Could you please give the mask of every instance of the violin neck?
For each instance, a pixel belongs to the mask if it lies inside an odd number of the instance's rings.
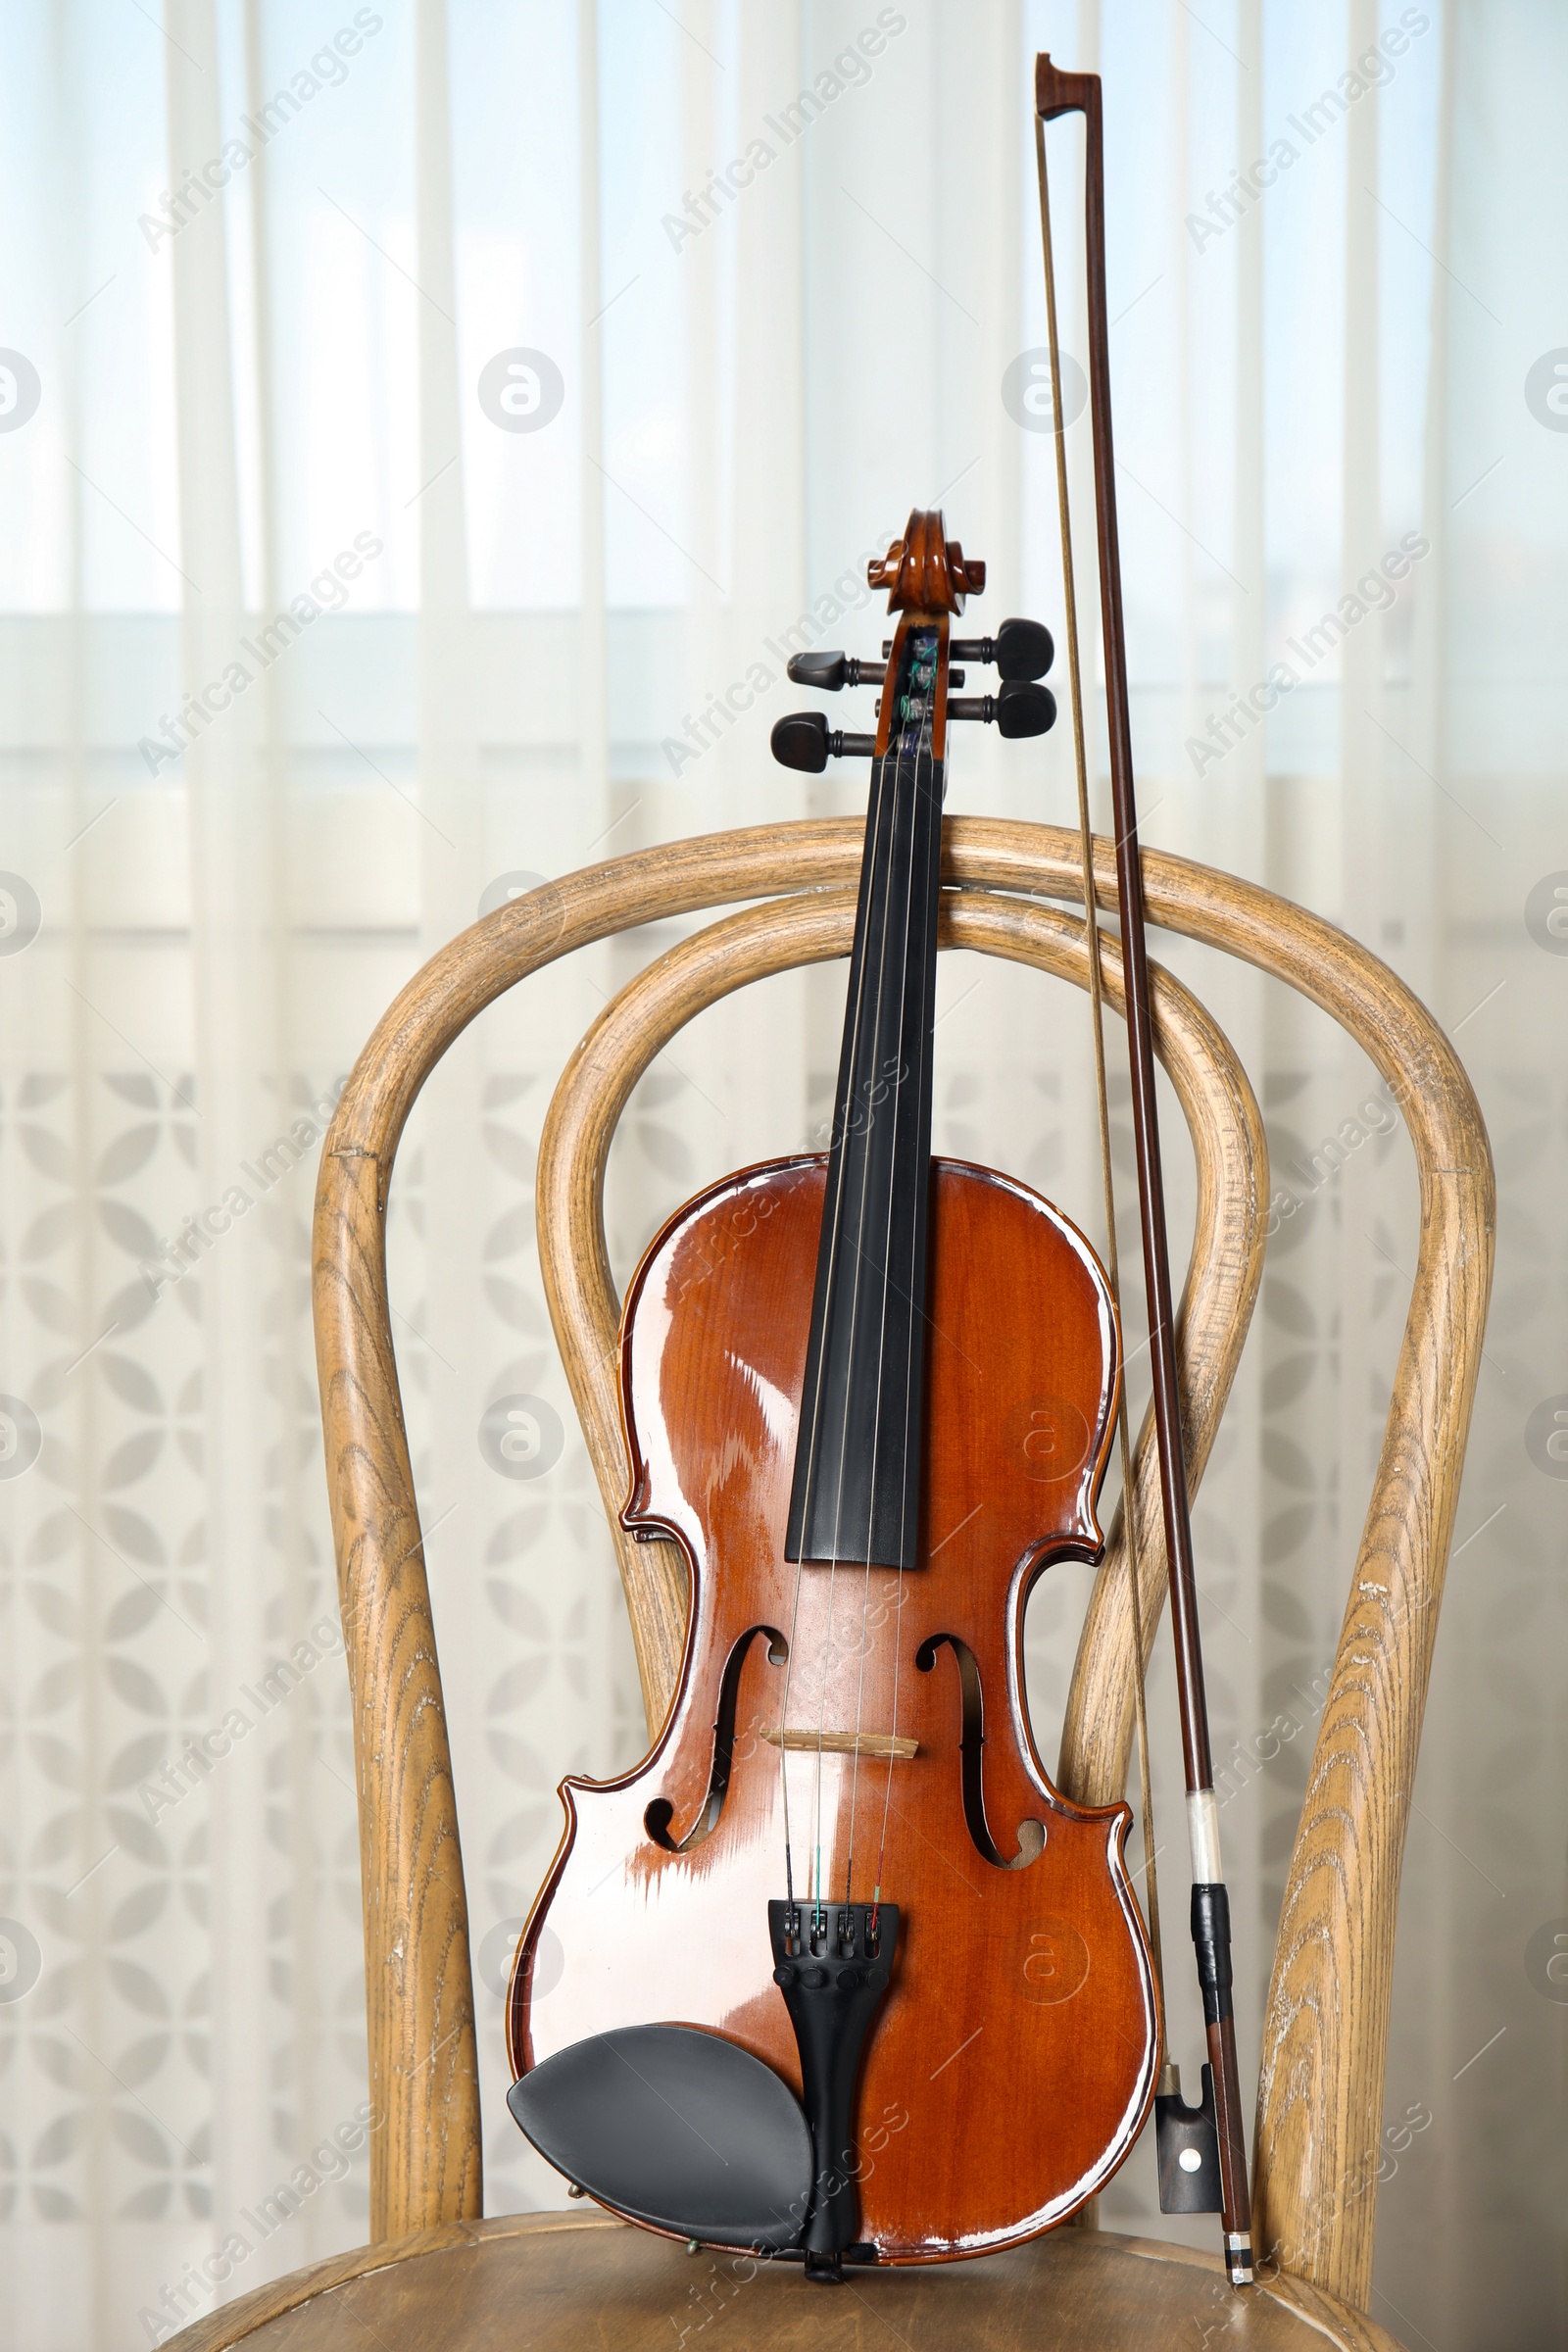
[[[894,728],[873,770],[785,1556],[912,1568],[918,1542],[923,1421],[932,1061],[944,762],[932,757],[929,724]]]

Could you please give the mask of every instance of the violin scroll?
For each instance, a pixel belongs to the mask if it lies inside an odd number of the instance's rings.
[[[940,510],[913,510],[903,538],[892,542],[886,557],[869,561],[866,575],[871,589],[888,591],[890,612],[911,610],[962,613],[967,594],[983,593],[987,570],[983,561],[964,558],[958,541],[946,539]]]

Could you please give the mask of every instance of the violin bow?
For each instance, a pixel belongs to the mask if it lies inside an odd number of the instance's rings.
[[[1209,2055],[1202,2109],[1186,2108],[1177,2091],[1156,2101],[1160,2132],[1204,2154],[1201,2134],[1210,2132],[1227,2276],[1237,2287],[1252,2280],[1250,2213],[1234,2022],[1229,1907],[1220,1855],[1180,1407],[1157,1109],[1144,896],[1136,811],[1114,476],[1105,264],[1103,149],[1101,77],[1061,72],[1042,53],[1036,60],[1036,125],[1069,626],[1069,651],[1080,773],[1080,806],[1087,834],[1087,793],[1064,454],[1044,124],[1066,114],[1082,113],[1086,128],[1085,204],[1090,389],[1113,821],[1133,1118],[1150,1329],[1153,1401],[1183,1751],[1192,1873],[1192,1927]],[[1102,1103],[1104,1120],[1099,942],[1092,853],[1086,843],[1084,884]],[[1144,1659],[1133,1536],[1134,1501],[1124,1436],[1124,1515],[1134,1594],[1133,1625],[1141,1736]],[[1213,2210],[1184,2195],[1175,2210]],[[1144,1789],[1146,1840],[1152,1850],[1147,1777]],[[1163,2210],[1167,2167],[1160,2161]]]

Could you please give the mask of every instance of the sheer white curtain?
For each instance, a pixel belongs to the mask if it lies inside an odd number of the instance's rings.
[[[1105,75],[1120,504],[1141,793],[1150,842],[1245,871],[1343,921],[1391,959],[1456,1036],[1482,1091],[1501,1186],[1497,1292],[1406,1858],[1380,2205],[1377,2316],[1413,2345],[1545,2341],[1562,2323],[1564,23],[1546,0],[936,5],[165,0],[162,10],[14,9],[0,27],[0,1536],[12,1731],[0,1902],[4,2338],[34,2352],[155,2339],[219,2299],[364,2236],[366,2101],[356,1826],[307,1306],[312,1166],[335,1088],[395,990],[439,943],[511,890],[612,852],[713,826],[854,808],[855,780],[790,777],[768,760],[790,644],[880,640],[863,558],[927,502],[991,567],[990,616],[1060,622],[1050,436],[1022,395],[1045,337],[1028,113],[1037,48]],[[500,1993],[510,1938],[553,1851],[566,1769],[606,1772],[641,1744],[630,1647],[539,1291],[529,1209],[533,1153],[554,1071],[617,982],[662,941],[606,947],[498,1006],[451,1054],[416,1115],[392,1193],[396,1328],[428,1535],[476,1939],[491,2207],[555,2200],[503,2105]],[[1368,1066],[1282,992],[1191,950],[1170,949],[1247,1059],[1272,1126],[1279,1228],[1235,1403],[1198,1511],[1209,1675],[1251,2063],[1286,1864],[1414,1261],[1408,1149]],[[651,1071],[611,1181],[612,1244],[624,1274],[657,1221],[706,1177],[814,1135],[831,1082],[840,980],[831,971],[714,1009]],[[1096,1225],[1095,1147],[1081,1003],[958,956],[942,977],[939,1148],[995,1159]],[[954,808],[1069,819],[1066,729],[1041,747],[961,746]],[[1200,2056],[1183,1941],[1175,1731],[1163,1667],[1153,1683],[1174,2052]],[[1059,1571],[1029,1632],[1043,1746],[1050,1754],[1088,1572]],[[1052,134],[1071,340],[1083,350],[1070,131]],[[1148,2149],[1102,2201],[1107,2226],[1157,2231]],[[1094,612],[1087,418],[1069,427],[1083,603]]]

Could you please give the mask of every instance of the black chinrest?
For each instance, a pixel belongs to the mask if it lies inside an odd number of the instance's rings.
[[[517,2125],[547,2161],[596,2199],[632,2219],[710,2244],[780,2251],[799,2246],[812,2195],[812,2147],[805,2113],[791,2088],[759,2058],[712,2034],[671,2024],[622,2028],[570,2045],[543,2061],[512,2085],[507,2101]]]

